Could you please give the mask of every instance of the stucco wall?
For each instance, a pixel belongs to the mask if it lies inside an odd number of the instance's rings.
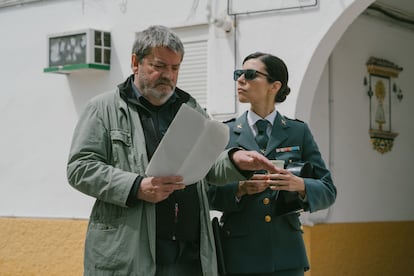
[[[311,270],[305,276],[325,276],[329,275],[342,276],[354,276],[401,275],[414,275],[414,267],[411,263],[414,255],[414,222],[403,222],[371,223],[356,223],[322,224],[311,227],[304,226],[304,237],[308,255],[311,265]],[[82,275],[83,269],[83,244],[87,224],[87,220],[62,220],[15,218],[0,218],[0,276],[21,276],[56,275],[75,276]]]
[[[87,220],[60,220],[17,218],[0,218],[0,275],[5,276],[16,276],[63,275],[67,276],[76,275],[82,275],[83,269],[83,247],[87,224]]]

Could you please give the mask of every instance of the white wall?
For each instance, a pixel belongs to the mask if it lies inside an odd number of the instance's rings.
[[[344,1],[325,1],[321,0],[317,8],[307,8],[300,10],[289,10],[263,14],[254,14],[238,16],[238,49],[237,53],[238,67],[246,55],[258,50],[272,53],[280,57],[287,63],[290,73],[289,84],[291,88],[291,93],[286,101],[278,107],[280,111],[290,117],[300,114],[302,119],[308,121],[310,113],[297,110],[297,103],[303,103],[301,107],[304,111],[310,109],[308,103],[312,100],[316,86],[318,82],[329,54],[346,27],[365,7],[374,0]],[[314,77],[306,79],[307,83],[302,83],[307,74]],[[315,68],[312,72],[306,72],[311,65]],[[301,89],[306,89],[306,93],[299,95]],[[315,53],[319,54],[316,59],[312,59]],[[319,49],[324,49],[321,55]]]
[[[414,61],[411,57],[414,46],[414,32],[391,25],[366,16],[361,16],[351,25],[342,37],[332,53],[330,67],[326,66],[323,77],[317,90],[312,107],[312,119],[311,124],[317,138],[323,149],[331,142],[332,151],[331,168],[338,191],[338,198],[329,215],[328,222],[367,221],[411,220],[414,216],[414,204],[411,198],[414,191],[414,184],[410,172],[412,163],[410,160],[414,153],[412,146],[414,139],[413,109],[414,97],[410,91],[414,84],[413,74],[414,70]],[[400,133],[395,140],[392,152],[381,154],[373,149],[368,133],[369,125],[369,100],[362,79],[368,75],[365,64],[370,56],[387,59],[404,68],[396,81],[405,94],[401,102],[392,94],[392,131]],[[329,81],[332,88],[332,114],[330,118],[332,122],[331,137],[327,139],[329,120],[326,115],[328,108]]]
[[[43,1],[21,6],[0,9],[0,33],[2,37],[0,56],[1,87],[0,98],[0,124],[3,130],[0,139],[0,216],[47,217],[88,217],[93,200],[70,187],[66,179],[66,163],[73,130],[79,115],[88,99],[104,91],[111,89],[130,74],[130,55],[135,32],[153,24],[163,24],[169,26],[191,25],[206,21],[206,1],[202,1],[193,9],[193,0],[180,0],[180,7],[177,11],[176,2],[159,0],[147,1],[132,1],[60,0],[58,1]],[[111,70],[107,72],[91,73],[85,72],[68,75],[49,74],[43,73],[47,59],[47,35],[57,33],[88,28],[88,27],[112,31],[112,45]]]

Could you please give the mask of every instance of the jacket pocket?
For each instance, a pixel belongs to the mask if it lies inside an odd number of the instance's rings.
[[[132,139],[131,135],[128,131],[120,129],[114,129],[110,131],[112,150],[113,161],[115,166],[121,168],[125,170],[131,170],[131,164],[133,164],[134,160],[132,152],[133,152],[132,147]]]
[[[85,259],[86,263],[91,264],[97,269],[108,270],[120,270],[125,268],[129,262],[129,258],[126,253],[125,237],[122,233],[122,226],[116,226],[120,223],[111,223],[91,222],[88,231],[85,243]]]
[[[296,231],[301,231],[303,234],[303,230],[302,225],[297,214],[293,214],[284,217],[288,222],[292,229]]]
[[[111,133],[111,140],[116,143],[117,142],[119,142],[129,147],[131,146],[132,142],[131,136],[129,132],[124,130],[111,130],[110,135]]]
[[[291,151],[276,153],[273,159],[282,160],[286,161],[285,162],[284,165],[285,169],[289,164],[296,162],[300,162],[302,159],[302,151],[300,150],[298,151]]]
[[[242,237],[248,235],[249,232],[248,225],[245,218],[243,218],[242,214],[236,213],[234,214],[233,214],[229,217],[225,219],[225,222],[222,229],[223,238],[233,238]]]

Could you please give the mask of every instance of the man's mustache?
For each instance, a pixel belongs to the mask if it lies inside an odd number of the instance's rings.
[[[171,87],[174,87],[174,83],[168,79],[160,79],[155,82],[155,86],[160,85],[167,85]]]

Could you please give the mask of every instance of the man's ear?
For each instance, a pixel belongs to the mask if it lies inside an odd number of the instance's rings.
[[[131,66],[133,73],[136,73],[138,70],[139,65],[139,61],[138,57],[134,54],[132,54],[131,59]]]

